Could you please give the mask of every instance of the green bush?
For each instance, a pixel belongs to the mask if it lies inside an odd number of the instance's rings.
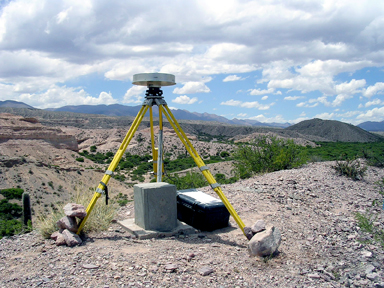
[[[229,157],[230,156],[229,152],[225,151],[222,151],[220,154],[221,157],[224,158]]]
[[[20,200],[22,199],[22,195],[24,191],[23,189],[17,188],[11,188],[7,189],[4,189],[0,190],[0,194],[2,194],[5,198],[9,200],[14,199]]]
[[[20,218],[22,214],[22,207],[19,205],[15,203],[9,203],[7,199],[2,199],[0,202],[0,216],[2,219],[6,219],[9,220],[15,218]]]
[[[356,160],[357,159],[352,160],[347,159],[347,160],[342,161],[337,160],[335,165],[331,167],[340,175],[348,177],[354,180],[362,180],[365,175],[367,169],[368,168],[361,165],[360,161]]]
[[[21,232],[23,228],[23,225],[21,221],[16,219],[4,220],[6,219],[0,219],[0,239],[4,237],[5,236],[11,236],[17,234]]]
[[[255,139],[254,141],[249,144],[241,144],[235,151],[233,155],[235,159],[234,165],[237,173],[241,179],[249,178],[256,173],[265,173],[298,167],[306,163],[308,159],[305,152],[305,148],[294,143],[293,140],[286,140],[263,136]]]
[[[75,159],[76,161],[80,162],[84,162],[84,158],[83,157],[79,157]]]
[[[172,175],[167,177],[167,183],[172,184],[176,186],[178,190],[203,187],[208,185],[208,183],[203,175],[199,172],[187,172],[185,176],[181,177],[177,174]]]
[[[95,151],[96,153],[97,147],[93,145],[93,146],[90,147],[90,152],[94,153]]]
[[[375,153],[366,149],[363,149],[362,153],[363,159],[364,157],[367,161],[367,163],[368,165],[377,167],[382,168],[384,167],[384,158],[383,151],[380,152],[382,153]]]
[[[220,173],[217,173],[214,177],[217,182],[221,184],[229,184],[234,183],[238,181],[238,178],[236,177],[232,177],[228,179],[227,179],[225,175]]]

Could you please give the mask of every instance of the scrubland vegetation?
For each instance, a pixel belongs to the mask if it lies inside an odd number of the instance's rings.
[[[337,161],[333,167],[339,175],[345,176],[357,181],[363,179],[366,172],[365,165],[384,167],[384,142],[362,143],[328,142],[316,143],[317,147],[304,147],[296,144],[291,140],[280,139],[273,137],[260,137],[249,143],[234,144],[233,152],[222,151],[216,155],[204,155],[203,159],[205,164],[232,161],[235,176],[228,178],[223,174],[219,173],[214,175],[218,183],[224,184],[233,183],[239,180],[251,177],[258,174],[299,167],[309,162],[326,161]],[[164,181],[176,185],[178,189],[198,188],[209,185],[202,174],[194,172],[187,172],[181,177],[177,172],[197,166],[189,155],[181,154],[174,160],[170,160],[171,154],[166,153],[164,161],[165,169]],[[22,207],[9,201],[13,199],[20,200],[23,189],[4,189],[0,191],[4,198],[0,202],[0,237],[17,234],[24,230],[20,218],[22,214]],[[153,170],[152,155],[133,155],[126,153],[118,165],[113,177],[117,180],[132,184],[144,181],[144,175]],[[107,206],[100,200],[93,213],[93,217],[87,221],[84,231],[95,231],[98,227],[102,229],[107,228],[119,205],[124,205],[132,200],[119,194],[111,205]],[[113,152],[102,153],[98,152],[96,147],[92,146],[89,152],[85,150],[79,153],[81,157],[76,157],[77,161],[84,162],[84,157],[94,162],[96,167],[105,166],[111,163],[114,156]],[[46,236],[55,229],[54,225],[58,219],[62,217],[61,209],[55,208],[51,214],[39,219],[39,228],[42,234]],[[356,218],[362,226],[384,240],[384,232],[372,230],[374,220],[371,215],[356,214]],[[75,202],[87,206],[93,193],[92,188],[89,195],[85,192],[82,199],[75,195]],[[378,184],[378,198],[377,203],[382,203],[384,181]],[[206,140],[212,139],[207,135],[199,135]],[[92,224],[94,220],[96,224]]]

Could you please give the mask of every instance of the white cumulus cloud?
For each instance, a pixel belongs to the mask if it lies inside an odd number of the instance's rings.
[[[250,95],[261,95],[270,94],[274,92],[274,88],[270,88],[266,90],[256,89],[252,89],[248,91],[250,91]]]
[[[271,109],[269,108],[275,104],[276,103],[273,103],[266,105],[261,104],[256,101],[250,102],[243,102],[238,100],[234,100],[233,99],[223,102],[221,102],[220,105],[233,106],[235,106],[247,108],[255,108],[259,110],[266,110]]]
[[[376,85],[370,86],[363,92],[363,94],[364,96],[369,98],[373,96],[373,95],[380,94],[384,93],[384,83],[382,82],[378,82],[374,84]]]
[[[227,76],[227,77],[223,79],[223,82],[237,81],[242,79],[242,78],[236,75],[231,75]]]
[[[192,104],[198,101],[198,98],[196,97],[191,98],[185,95],[181,96],[179,96],[176,98],[172,100],[172,102],[180,104]]]
[[[202,93],[206,93],[210,92],[210,90],[204,83],[200,82],[186,82],[183,87],[174,89],[173,93],[178,94],[187,94]]]
[[[295,100],[304,98],[304,96],[288,96],[283,98],[285,99],[283,100],[294,101]]]
[[[143,101],[144,96],[144,92],[147,88],[144,86],[133,86],[129,89],[128,89],[124,96],[123,101],[123,103],[128,104],[141,104]]]

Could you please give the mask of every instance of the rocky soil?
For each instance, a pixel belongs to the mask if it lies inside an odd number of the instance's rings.
[[[53,240],[42,239],[37,232],[4,238],[0,242],[0,287],[271,287],[384,287],[384,260],[383,247],[372,239],[371,235],[361,230],[354,217],[356,212],[367,213],[373,217],[375,228],[384,229],[383,221],[384,215],[381,205],[372,206],[374,199],[382,199],[375,183],[384,177],[384,169],[369,167],[365,178],[360,182],[336,175],[332,168],[333,162],[312,163],[302,168],[275,172],[223,186],[224,192],[247,226],[259,219],[274,225],[282,232],[282,240],[278,254],[264,259],[250,257],[247,251],[247,240],[231,217],[230,227],[212,232],[201,232],[169,238],[142,240],[135,239],[115,223],[106,232],[86,235],[82,245],[74,247],[55,246]],[[117,220],[133,216],[133,202],[120,210]],[[214,194],[207,186],[201,190]]]

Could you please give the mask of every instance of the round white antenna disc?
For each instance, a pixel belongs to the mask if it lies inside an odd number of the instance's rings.
[[[175,80],[175,76],[171,74],[159,73],[139,73],[141,74],[137,74],[133,75],[133,80],[132,84],[141,86],[154,87],[169,86],[174,85],[176,84]]]

